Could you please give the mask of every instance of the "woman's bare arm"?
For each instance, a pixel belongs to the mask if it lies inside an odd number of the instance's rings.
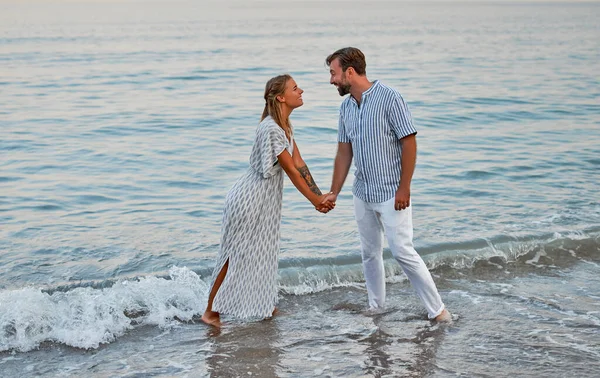
[[[295,141],[294,140],[294,144],[293,157],[292,155],[294,165],[300,173],[302,177],[305,181],[312,192],[318,195],[322,195],[322,193],[315,182],[306,164],[302,158],[300,151]]]
[[[280,154],[278,156],[279,163],[298,191],[306,197],[316,208],[320,208],[324,207],[330,211],[335,205],[333,203],[329,202],[322,203],[325,197],[320,193],[315,193],[309,186],[305,178],[295,166],[293,158],[286,149]]]

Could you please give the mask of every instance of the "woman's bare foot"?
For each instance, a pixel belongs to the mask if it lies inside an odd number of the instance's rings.
[[[212,311],[205,311],[201,318],[202,321],[207,324],[218,328],[221,327],[220,317],[218,312]]]
[[[272,315],[273,317],[279,314],[279,309],[278,311],[277,307],[275,307],[272,313]]]
[[[452,317],[450,313],[447,309],[445,309],[434,319],[436,322],[445,323],[451,323],[452,321]]]

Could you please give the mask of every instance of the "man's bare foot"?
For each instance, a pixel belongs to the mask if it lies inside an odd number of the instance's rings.
[[[203,322],[209,325],[219,328],[221,327],[220,317],[218,312],[211,311],[207,311],[202,315],[201,319]]]
[[[452,321],[452,317],[450,313],[447,309],[445,309],[434,319],[436,322],[445,323],[451,323]]]

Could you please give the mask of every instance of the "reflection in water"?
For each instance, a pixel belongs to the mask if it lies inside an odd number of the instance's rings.
[[[280,339],[280,334],[276,322],[267,320],[254,323],[235,325],[225,325],[222,330],[212,329],[208,331],[213,340],[213,352],[207,359],[210,377],[248,377],[255,376],[269,378],[278,376],[276,370],[279,365],[281,350],[275,346]]]
[[[374,377],[388,376],[393,374],[392,364],[391,363],[389,354],[387,352],[388,347],[392,342],[391,338],[380,330],[379,330],[361,341],[361,343],[367,344],[365,351],[368,358],[365,362],[365,372]]]
[[[434,373],[436,369],[436,354],[437,350],[442,343],[445,336],[445,329],[449,326],[444,324],[440,324],[430,327],[426,327],[418,332],[412,341],[414,344],[414,360],[410,370],[418,374],[418,376],[425,376]]]
[[[405,319],[401,321],[397,319],[388,319],[384,317],[374,318],[374,323],[378,326],[378,330],[359,342],[366,346],[365,351],[367,355],[364,370],[366,374],[373,377],[396,376],[400,372],[405,376],[412,376],[421,377],[433,373],[435,369],[436,351],[443,341],[447,325],[439,324],[428,324],[424,325],[422,321],[412,322]],[[400,327],[402,335],[396,332]]]

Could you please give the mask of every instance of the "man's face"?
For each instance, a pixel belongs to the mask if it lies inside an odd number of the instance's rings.
[[[331,62],[330,67],[330,84],[335,85],[340,95],[343,96],[350,93],[351,86],[348,81],[345,72],[343,71],[338,58],[336,58]]]

